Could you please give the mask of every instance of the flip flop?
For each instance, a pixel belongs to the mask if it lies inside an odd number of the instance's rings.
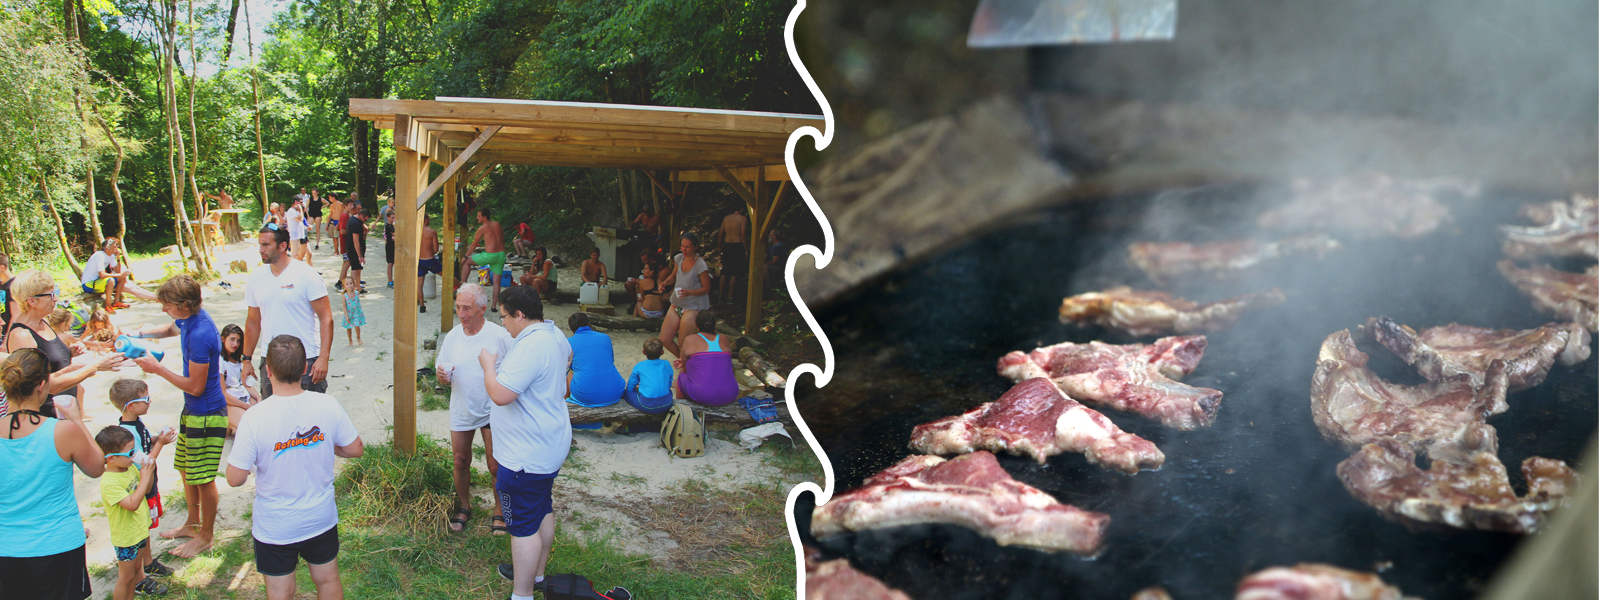
[[[491,517],[492,522],[490,528],[492,535],[504,535],[508,534],[508,529],[502,515],[496,515]]]
[[[454,525],[460,524],[463,527],[459,530],[450,530],[454,533],[466,531],[466,525],[471,519],[471,508],[456,507],[453,514],[449,520],[449,524]]]

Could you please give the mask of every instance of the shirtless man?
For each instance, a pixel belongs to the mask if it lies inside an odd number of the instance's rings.
[[[608,279],[605,264],[599,259],[600,252],[598,248],[591,249],[590,258],[584,261],[581,265],[580,277],[583,283],[596,283],[601,286],[608,285]]]
[[[746,208],[741,203],[735,211],[724,218],[717,235],[720,239],[722,254],[722,269],[720,273],[719,295],[723,302],[732,302],[733,298],[732,294],[737,290],[736,282],[743,279],[748,271],[746,242],[749,221],[744,214]]]
[[[429,226],[427,213],[422,210],[421,219],[422,230],[419,251],[417,297],[420,312],[426,313],[425,300],[423,294],[423,279],[427,273],[442,274],[442,261],[438,256],[440,247],[437,232]],[[441,285],[451,285],[451,282],[441,282]]]
[[[534,249],[533,261],[520,280],[520,284],[533,287],[537,290],[544,301],[554,303],[554,299],[551,294],[556,285],[556,272],[553,261],[548,258],[546,249],[541,246]]]
[[[494,291],[490,301],[490,310],[496,310],[501,287],[501,274],[504,270],[506,257],[503,234],[500,224],[492,220],[490,208],[486,206],[477,209],[477,219],[480,225],[467,249],[476,249],[481,240],[483,251],[466,257],[463,261],[462,273],[470,273],[472,268],[481,265],[490,267]]]
[[[332,248],[332,254],[339,254],[339,239],[338,230],[340,222],[343,216],[344,205],[330,192],[326,197],[327,209],[326,225],[329,230],[329,235]]]

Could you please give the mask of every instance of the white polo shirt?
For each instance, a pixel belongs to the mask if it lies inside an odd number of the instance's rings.
[[[533,474],[555,473],[565,462],[571,443],[571,424],[566,401],[566,376],[572,351],[565,337],[550,320],[526,326],[515,338],[510,350],[497,361],[497,382],[518,394],[518,398],[506,406],[494,405],[490,410],[494,435],[496,461],[510,470]]]
[[[261,331],[259,346],[263,353],[267,344],[278,335],[287,334],[296,336],[305,347],[307,358],[320,357],[320,325],[310,303],[328,296],[326,285],[314,269],[305,263],[291,259],[281,274],[274,276],[270,265],[260,265],[252,272],[245,289],[247,307],[259,309],[261,316]],[[254,348],[245,348],[244,352],[255,355]]]

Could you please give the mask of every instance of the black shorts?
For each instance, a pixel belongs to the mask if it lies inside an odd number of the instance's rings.
[[[75,549],[48,556],[24,558],[0,557],[0,598],[22,598],[52,600],[83,600],[92,594],[86,566],[86,550],[83,545]]]
[[[746,276],[748,271],[746,249],[743,244],[736,244],[723,243],[722,248],[722,271],[718,274],[723,277],[733,276],[738,277]]]
[[[301,379],[302,390],[326,393],[327,387],[327,378],[318,383],[313,383],[311,374],[314,364],[319,357],[309,357],[306,362],[306,367]],[[266,377],[266,360],[264,356],[260,359],[257,371],[260,375],[259,380],[260,393],[263,398],[273,396],[273,390],[270,377]]]
[[[322,565],[336,559],[339,551],[339,539],[336,525],[328,530],[309,539],[286,545],[269,544],[253,538],[256,570],[264,576],[288,576],[293,574],[300,558],[304,558],[309,565]]]
[[[363,265],[361,253],[352,250],[346,253],[346,259],[349,264],[349,268],[353,270],[363,270]]]
[[[392,265],[395,261],[395,251],[396,249],[394,240],[390,240],[385,242],[385,252],[386,262]]]

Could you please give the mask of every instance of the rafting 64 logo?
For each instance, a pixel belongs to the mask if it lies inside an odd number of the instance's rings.
[[[308,431],[297,434],[284,441],[278,442],[274,445],[275,455],[280,455],[286,451],[298,448],[308,448],[316,446],[322,443],[326,439],[319,427],[314,426]]]

